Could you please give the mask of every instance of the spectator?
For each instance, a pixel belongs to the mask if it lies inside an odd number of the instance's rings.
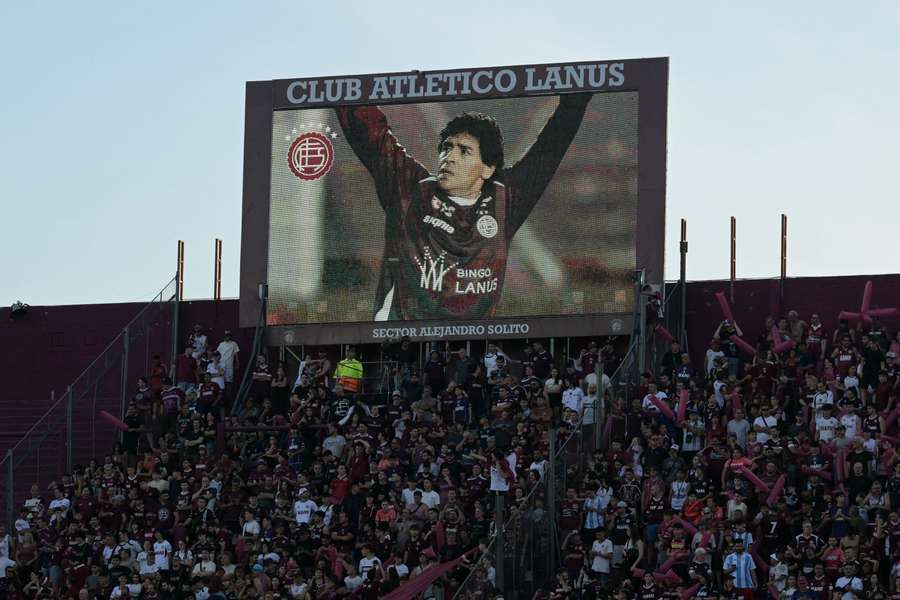
[[[228,385],[228,391],[233,383],[235,371],[240,367],[239,355],[240,349],[236,341],[232,339],[231,331],[226,329],[223,334],[223,339],[216,348],[222,368],[224,371],[224,381],[225,385],[221,386],[224,390]]]

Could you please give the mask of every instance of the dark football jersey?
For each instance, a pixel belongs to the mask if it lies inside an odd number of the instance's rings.
[[[373,177],[379,201],[385,211],[385,244],[374,317],[376,321],[442,318],[461,319],[493,316],[500,301],[509,247],[515,234],[544,192],[580,126],[590,95],[574,94],[561,97],[559,106],[524,157],[486,182],[479,197],[471,205],[450,198],[427,169],[407,153],[394,136],[382,111],[374,106],[340,107],[335,109],[349,144]]]

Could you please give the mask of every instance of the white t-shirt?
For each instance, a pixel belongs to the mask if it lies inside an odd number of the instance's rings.
[[[840,424],[845,426],[846,436],[849,439],[855,438],[858,433],[857,427],[858,423],[858,419],[856,415],[851,414],[847,414],[840,418]]]
[[[496,466],[492,464],[490,468],[490,491],[509,491],[509,484],[500,469]],[[514,476],[516,471],[517,454],[512,453],[505,458]]]
[[[563,391],[562,404],[567,408],[575,412],[580,416],[582,413],[584,402],[584,393],[580,387],[574,387],[571,389],[566,389]]]
[[[172,553],[172,546],[166,539],[153,544],[155,559],[155,564],[158,570],[168,570],[170,557]]]
[[[260,532],[260,524],[255,520],[250,520],[252,521],[245,522],[241,533],[245,536],[258,536]]]
[[[610,573],[610,560],[613,550],[613,543],[607,538],[602,541],[595,540],[592,545],[592,553],[598,552],[609,553],[610,557],[605,557],[595,554],[593,557],[591,567],[592,571],[599,573]]]
[[[210,362],[207,366],[207,372],[211,378],[211,382],[216,384],[223,391],[225,387],[225,372],[224,367],[221,362],[217,366],[214,362]]]
[[[192,355],[194,359],[198,359],[205,353],[208,339],[206,335],[201,333],[192,335],[193,345],[194,351]]]
[[[430,508],[434,508],[440,504],[440,497],[439,493],[434,490],[430,490],[432,491],[423,492],[422,497],[422,502]]]
[[[676,480],[671,483],[671,495],[670,500],[671,508],[676,512],[681,510],[686,501],[689,487],[689,482]]]
[[[725,398],[723,394],[723,390],[726,386],[726,382],[717,380],[713,384],[714,394],[717,404],[719,408],[723,408],[725,404]]]
[[[404,506],[408,506],[414,504],[414,493],[417,491],[422,493],[424,498],[424,491],[419,488],[410,489],[408,488],[404,488],[401,493],[401,496],[404,502]]]
[[[381,564],[380,560],[376,555],[371,558],[362,557],[359,562],[358,572],[363,576],[370,570]]]
[[[199,562],[192,568],[192,575],[197,576],[208,575],[213,575],[216,571],[216,566],[215,561],[209,560]]]
[[[509,362],[509,357],[505,353],[498,349],[497,353],[489,353],[485,354],[483,362],[485,367],[485,373],[491,374],[495,369],[496,371],[497,359],[498,356],[502,356],[506,359],[507,365]]]
[[[294,505],[295,517],[297,524],[309,523],[312,514],[318,510],[317,504],[311,500],[297,500]]]
[[[835,589],[843,589],[849,586],[851,590],[858,592],[862,592],[864,589],[863,583],[861,578],[855,576],[851,577],[841,576],[835,583]],[[841,597],[842,600],[850,600],[860,597],[852,592],[845,592]]]
[[[835,430],[839,423],[837,419],[833,417],[826,418],[824,417],[816,418],[816,428],[820,441],[829,442],[835,437]]]
[[[643,409],[652,412],[660,412],[656,405],[651,399],[652,395],[648,393],[644,398],[642,405]],[[667,394],[662,391],[657,391],[655,395],[658,401],[663,402],[668,398]]]
[[[764,431],[757,431],[757,441],[761,444],[765,444],[770,438],[767,429],[778,426],[778,421],[776,417],[770,415],[767,417],[760,416],[755,418],[753,424],[753,428],[760,427],[764,428]]]
[[[820,416],[822,407],[826,405],[834,405],[834,400],[832,392],[829,390],[824,390],[826,391],[814,395],[813,403],[816,413],[816,417]]]
[[[220,355],[220,361],[227,372],[233,368],[234,360],[235,355],[239,352],[239,346],[234,340],[228,341],[221,341],[217,348],[217,351]]]
[[[709,348],[706,353],[705,368],[706,374],[709,374],[713,369],[715,365],[715,362],[718,357],[724,357],[724,352],[720,350],[719,351],[715,351]]]
[[[139,568],[139,575],[145,575],[154,573],[158,570],[155,563],[155,558],[153,554],[143,551],[137,555],[137,557]]]
[[[0,555],[0,579],[5,579],[6,575],[6,568],[13,567],[17,564],[7,556]]]
[[[48,508],[51,513],[58,508],[62,509],[63,515],[67,513],[71,503],[68,498],[62,497],[64,498],[55,499],[50,502]]]
[[[703,446],[704,437],[703,434],[696,434],[687,430],[687,427],[683,429],[682,451],[692,452],[699,451]],[[704,429],[705,425],[703,419],[698,419],[695,421],[686,421],[685,426],[689,426],[696,428]]]

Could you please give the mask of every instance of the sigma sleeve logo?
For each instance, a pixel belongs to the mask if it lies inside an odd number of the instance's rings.
[[[328,173],[333,163],[334,151],[331,140],[320,132],[313,131],[302,134],[293,141],[288,152],[288,165],[293,174],[302,180],[309,181],[316,180]]]
[[[434,256],[430,248],[425,247],[423,258],[415,257],[415,261],[421,273],[420,282],[420,287],[423,289],[440,293],[443,289],[443,279],[447,273],[456,267],[457,263],[447,265],[445,261],[446,252],[442,251],[438,256]]]

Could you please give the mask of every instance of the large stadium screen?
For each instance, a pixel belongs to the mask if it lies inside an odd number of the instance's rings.
[[[559,327],[580,334],[619,332],[634,308],[634,272],[641,267],[661,270],[661,265],[642,264],[639,224],[645,151],[658,151],[641,136],[645,91],[627,81],[644,60],[270,82],[273,98],[264,138],[270,150],[267,174],[260,163],[253,179],[268,178],[265,196],[254,195],[252,203],[266,203],[263,264],[268,294],[264,322],[298,341],[364,341],[404,335],[420,338],[563,335]],[[248,87],[248,145],[251,141],[251,105]],[[245,253],[248,224],[245,188]],[[661,248],[649,254],[661,262]],[[657,218],[664,219],[660,201]]]

